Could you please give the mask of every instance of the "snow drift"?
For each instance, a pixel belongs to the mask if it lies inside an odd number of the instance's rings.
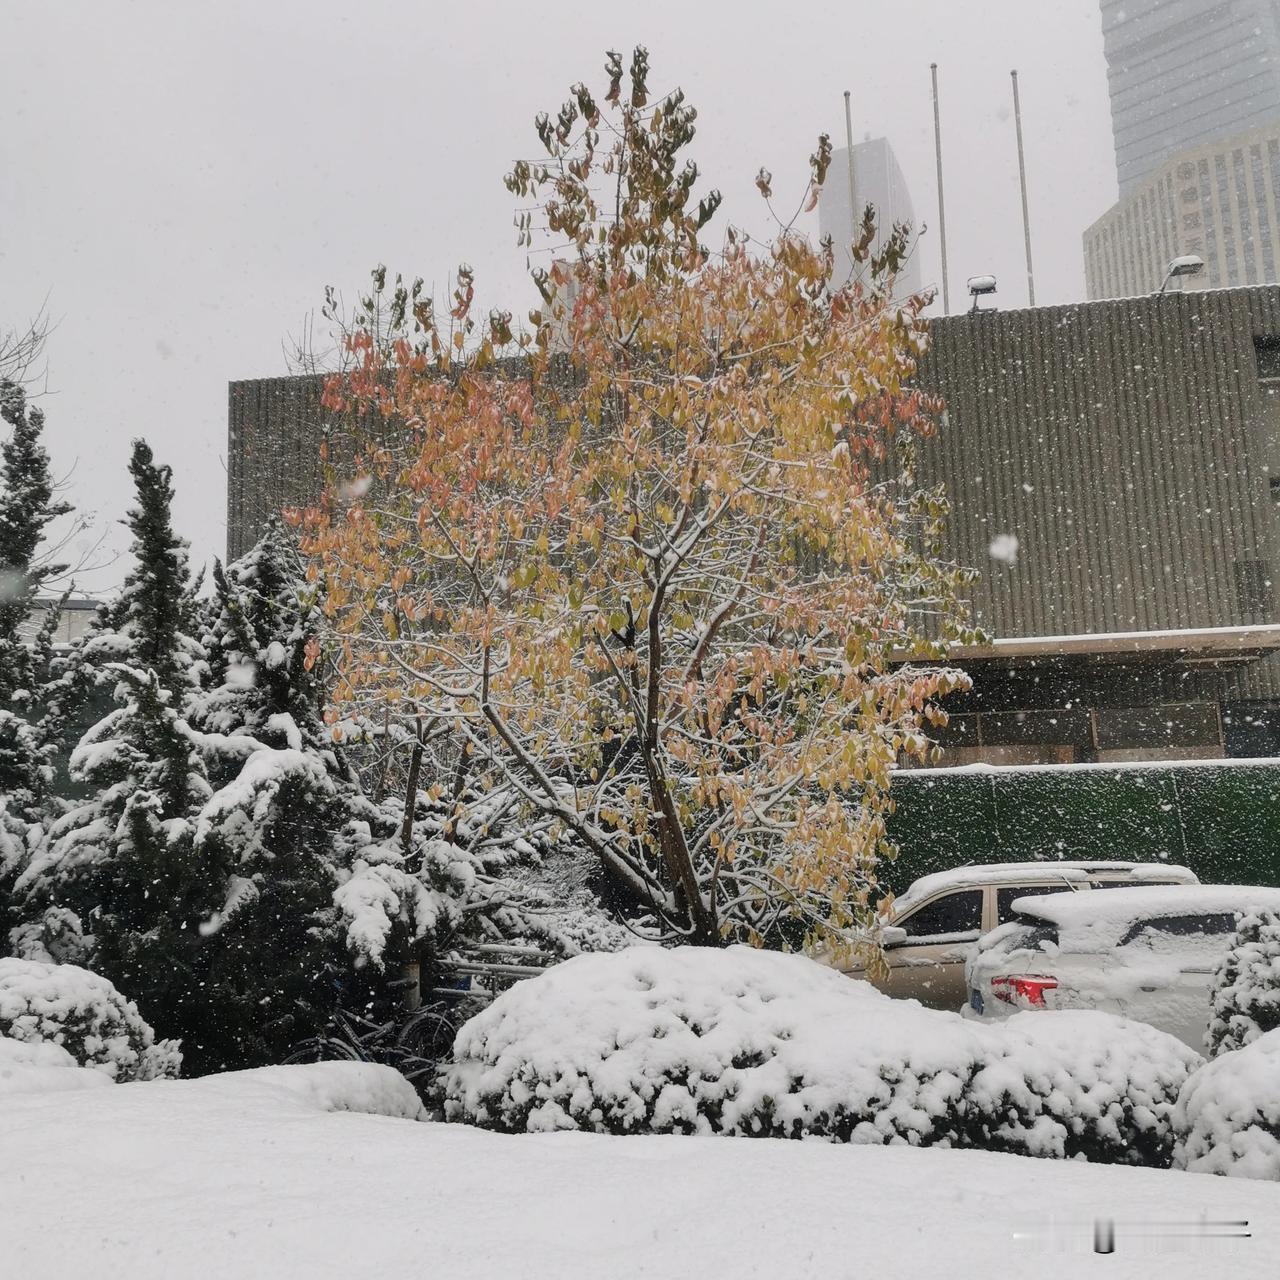
[[[394,1068],[374,1063],[354,1062],[321,1062],[323,1063],[270,1066],[207,1076],[195,1081],[183,1082],[183,1089],[194,1089],[236,1100],[255,1095],[274,1095],[281,1101],[288,1099],[306,1111],[352,1113],[418,1121],[426,1119],[426,1112],[413,1086]]]
[[[54,1092],[110,1085],[110,1080],[101,1072],[80,1067],[67,1051],[55,1043],[43,1041],[28,1042],[0,1036],[0,1098],[17,1094]]]

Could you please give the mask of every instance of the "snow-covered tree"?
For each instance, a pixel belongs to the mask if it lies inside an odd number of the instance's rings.
[[[156,465],[146,442],[136,441],[130,464],[138,499],[126,522],[132,533],[134,564],[119,600],[102,614],[80,651],[79,674],[111,689],[114,708],[85,734],[71,755],[71,772],[88,790],[88,795],[51,824],[44,846],[17,883],[34,919],[45,918],[51,908],[72,913],[83,925],[87,954],[79,958],[132,994],[146,1017],[166,1035],[191,1036],[205,1018],[205,1002],[195,979],[200,921],[208,914],[214,888],[196,850],[191,815],[210,795],[202,755],[183,716],[202,663],[199,642],[184,629],[190,583],[185,543],[174,534],[171,522],[172,485],[170,468]]]
[[[679,90],[653,95],[646,51],[636,49],[629,69],[611,52],[603,98],[579,84],[558,112],[538,115],[539,160],[517,162],[506,183],[525,211],[532,205],[568,260],[533,276],[548,306],[532,316],[537,334],[516,333],[508,313],[478,315],[471,272],[461,271],[448,319],[397,278],[386,328],[377,326],[386,272],[346,341],[355,366],[326,385],[326,405],[358,425],[354,475],[336,476],[324,503],[297,515],[325,593],[339,675],[333,697],[354,720],[418,720],[447,728],[454,751],[472,750],[534,814],[567,826],[613,881],[651,909],[670,937],[714,946],[727,938],[773,943],[874,933],[878,866],[892,851],[886,834],[890,771],[900,756],[929,758],[928,726],[946,719],[937,700],[969,683],[960,671],[900,662],[902,654],[945,659],[949,639],[972,639],[959,595],[969,576],[942,552],[945,495],[917,480],[911,442],[935,432],[941,406],[913,383],[927,340],[926,297],[896,298],[893,275],[910,249],[908,231],[896,227],[879,253],[870,211],[853,248],[866,272],[832,296],[830,245],[820,250],[781,219],[771,243],[755,244],[730,227],[718,254],[701,243],[721,196],[694,197],[698,168],[686,158],[696,114]],[[825,136],[813,154],[804,203],[815,204],[831,155]],[[527,243],[534,213],[518,217]]]
[[[418,793],[407,853],[402,840],[375,842],[356,850],[351,873],[334,896],[343,916],[348,946],[359,965],[370,963],[381,971],[409,951],[427,966],[426,978],[456,955],[465,958],[476,944],[520,943],[540,949],[549,957],[564,958],[587,951],[614,951],[637,940],[601,903],[588,875],[595,865],[590,853],[548,821],[530,820],[517,791],[482,781],[454,796],[433,790]]]
[[[324,722],[324,694],[316,667],[317,590],[305,580],[297,554],[279,523],[272,522],[257,545],[238,562],[214,570],[215,594],[204,644],[208,657],[208,685],[192,703],[191,725],[205,757],[214,791],[196,816],[196,850],[218,885],[217,908],[203,923],[202,970],[207,998],[220,1010],[217,1032],[207,1047],[188,1046],[188,1057],[198,1068],[268,1062],[321,1026],[335,1004],[334,974],[347,963],[333,895],[351,863],[351,852],[392,834],[393,824],[365,801],[356,776]]]
[[[1240,1049],[1280,1026],[1280,912],[1260,911],[1241,917],[1230,948],[1218,968],[1212,993],[1210,1022],[1206,1034],[1206,1051],[1210,1057]]]
[[[56,611],[51,613],[34,642],[27,632],[28,620],[43,585],[66,568],[40,555],[49,524],[72,511],[69,505],[57,499],[48,455],[42,443],[44,420],[42,410],[28,404],[24,389],[13,382],[0,380],[0,416],[10,429],[0,449],[0,796],[11,818],[30,823],[42,816],[49,774],[48,747],[41,729],[41,691],[48,678],[47,665]]]

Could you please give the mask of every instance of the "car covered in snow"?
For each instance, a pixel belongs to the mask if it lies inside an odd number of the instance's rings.
[[[1014,918],[984,938],[971,954],[966,968],[970,1016],[993,1020],[1028,1010],[1096,1009],[1147,1022],[1201,1051],[1210,1013],[1210,994],[1214,975],[1231,943],[1239,916],[1261,910],[1280,910],[1280,888],[1182,884],[1118,888],[1106,894],[1021,896],[1010,903]]]
[[[1041,861],[970,865],[921,877],[887,906],[882,938],[888,967],[887,976],[869,978],[888,995],[916,999],[930,1007],[957,1010],[966,1000],[965,962],[972,945],[990,931],[1013,918],[1012,901],[1027,895],[1105,889],[1129,885],[1199,883],[1193,871],[1175,864],[1080,860],[1051,862]],[[835,966],[854,977],[869,977],[856,959],[840,958]]]

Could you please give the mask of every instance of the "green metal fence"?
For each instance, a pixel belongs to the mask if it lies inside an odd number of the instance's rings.
[[[971,863],[1080,857],[1175,862],[1190,866],[1205,882],[1280,885],[1280,760],[1263,760],[905,771],[896,775],[891,792],[896,808],[888,827],[902,854],[882,878],[898,892],[919,875]]]

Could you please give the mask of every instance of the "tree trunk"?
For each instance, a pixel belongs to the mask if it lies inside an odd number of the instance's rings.
[[[691,941],[696,945],[718,947],[722,942],[715,917],[714,904],[709,907],[704,901],[693,863],[666,780],[650,746],[647,742],[642,747],[651,796],[658,811],[659,832],[663,857],[678,897],[683,903],[692,930]]]
[[[419,781],[423,752],[423,745],[420,733],[413,746],[407,781],[404,813],[401,831],[401,842],[405,860],[405,870],[415,875],[421,868],[420,860],[413,858],[413,830]],[[422,1001],[421,964],[419,954],[412,954],[403,967],[401,977],[404,983],[403,1007],[406,1012],[413,1012],[420,1008]]]
[[[412,858],[412,841],[416,802],[423,752],[423,744],[418,739],[413,747],[406,786],[405,806],[401,834],[402,849],[411,872],[415,872],[421,867],[412,865],[416,860]]]

